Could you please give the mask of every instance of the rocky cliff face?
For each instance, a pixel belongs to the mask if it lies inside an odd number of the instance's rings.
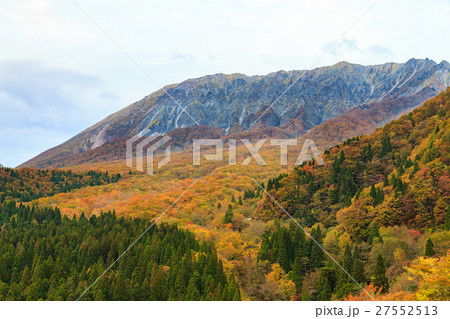
[[[397,99],[412,98],[418,104],[444,90],[450,83],[450,64],[445,61],[438,64],[428,59],[422,60],[412,59],[405,63],[388,63],[380,65],[365,66],[343,62],[332,66],[303,71],[280,71],[263,76],[248,76],[241,74],[224,75],[220,74],[210,75],[165,87],[168,94],[160,90],[114,114],[84,131],[65,143],[44,153],[22,165],[39,166],[50,159],[75,154],[96,148],[114,139],[138,135],[166,134],[176,129],[194,126],[198,124],[220,128],[226,134],[256,130],[272,127],[289,130],[289,136],[300,136],[315,127],[339,115],[350,112],[354,108],[367,108],[387,101],[391,103]]]

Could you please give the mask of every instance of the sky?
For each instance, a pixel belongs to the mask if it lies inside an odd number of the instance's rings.
[[[450,0],[311,0],[239,0],[218,1],[208,0],[113,0],[0,0],[0,164],[13,167],[66,140],[111,114],[157,90],[162,86],[209,74],[222,73],[243,73],[249,75],[261,75],[280,70],[308,69],[344,61],[362,64],[379,64],[387,62],[405,62],[411,58],[428,58],[438,62],[449,59]]]

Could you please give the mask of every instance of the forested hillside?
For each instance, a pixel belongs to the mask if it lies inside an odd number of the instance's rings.
[[[5,202],[0,207],[0,300],[76,300],[134,240],[150,226],[151,221],[140,219],[132,219],[116,218],[115,214],[110,212],[89,218],[83,217],[70,219],[66,216],[62,217],[58,209],[41,209],[18,205],[14,202]],[[222,264],[213,248],[203,242],[197,241],[191,232],[179,229],[174,225],[162,224],[151,227],[143,238],[98,281],[96,285],[83,296],[80,300],[241,300],[240,291],[233,278],[225,275]]]
[[[153,176],[132,171],[121,162],[91,164],[76,170],[107,169],[115,173],[71,173],[66,171],[2,170],[2,190],[11,189],[0,207],[0,298],[19,300],[72,300],[77,298],[142,232],[194,182],[193,176],[203,176],[164,217],[164,223],[156,225],[116,264],[82,298],[96,300],[370,300],[359,284],[377,300],[449,300],[450,238],[450,89],[418,108],[369,135],[354,137],[324,152],[325,167],[312,161],[292,170],[273,165],[279,153],[268,150],[261,152],[271,165],[228,166],[218,162],[207,162],[195,168],[191,165],[192,155],[185,153],[175,154],[172,164]],[[25,199],[73,189],[70,193],[41,198],[26,204],[17,204],[10,199]],[[321,246],[338,262],[340,267],[322,250]],[[285,209],[289,216],[275,204],[273,198]],[[114,183],[120,177],[119,172],[125,177],[120,182]],[[261,183],[262,188],[255,184],[252,177]],[[291,218],[306,229],[306,234]]]
[[[4,167],[0,165],[0,203],[6,200],[19,200],[23,202],[27,202],[45,196],[51,196],[55,194],[68,192],[74,189],[90,186],[102,185],[116,182],[121,178],[121,174],[113,174],[109,175],[108,172],[103,172],[90,170],[89,172],[76,173],[66,170],[44,170],[28,168],[18,170]]]
[[[381,298],[449,300],[450,293],[448,272],[450,241],[450,89],[405,116],[388,124],[371,135],[353,138],[325,152],[325,167],[310,162],[286,174],[270,180],[266,189],[273,199],[266,195],[258,210],[258,217],[264,220],[278,219],[291,220],[273,201],[278,201],[295,220],[306,227],[312,227],[311,236],[327,250],[357,282],[364,286],[371,284],[368,289]],[[277,223],[274,229],[264,236],[258,258],[279,264],[296,285],[297,298],[320,300],[341,299],[351,294],[360,294],[360,290],[354,281],[325,255],[323,251],[292,224],[289,229]],[[362,293],[360,297],[351,296],[347,298],[368,298]],[[416,259],[421,256],[437,259]]]

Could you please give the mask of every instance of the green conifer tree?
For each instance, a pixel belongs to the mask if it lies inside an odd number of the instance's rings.
[[[187,292],[185,298],[185,300],[190,301],[199,301],[201,297],[200,293],[198,290],[196,282],[194,277],[191,277],[189,284],[187,288]]]
[[[375,203],[376,206],[377,202],[377,191],[373,183],[372,186],[371,186],[369,195],[372,197]]]
[[[19,286],[20,284],[21,289],[23,290],[27,287],[31,285],[31,283],[32,275],[30,270],[28,266],[25,266],[25,268],[23,272],[21,280]]]
[[[113,294],[113,300],[120,301],[124,301],[129,300],[128,297],[128,293],[125,281],[122,276],[122,275],[119,274],[116,279],[115,282]]]
[[[280,231],[280,235],[278,240],[277,255],[277,263],[282,267],[285,272],[289,272],[291,266],[290,257],[289,251],[291,247],[289,239],[289,234],[283,227]]]
[[[150,295],[152,300],[161,301],[167,300],[168,299],[169,291],[168,292],[166,277],[163,269],[154,264],[153,268],[152,269],[150,283]]]
[[[331,288],[329,281],[327,277],[321,275],[318,280],[314,288],[315,288],[314,299],[316,301],[327,301],[331,300],[332,291]]]
[[[319,268],[323,266],[324,253],[322,249],[319,245],[321,245],[322,242],[320,226],[318,226],[311,232],[311,236],[315,239],[315,241],[311,240],[310,242],[311,246],[311,252],[310,265],[312,269]]]
[[[302,293],[301,300],[304,301],[310,301],[310,296],[306,287],[304,287],[302,291]]]
[[[292,281],[295,283],[297,291],[301,291],[300,290],[302,286],[303,276],[302,268],[302,264],[300,260],[300,256],[296,257],[294,262],[292,276]]]
[[[349,245],[348,246],[347,244],[345,249],[342,263],[345,270],[349,273],[352,271],[353,261],[353,259],[351,249]]]
[[[372,244],[374,239],[376,238],[380,238],[379,229],[379,228],[376,222],[373,222],[369,231],[369,235],[367,241],[370,244]]]
[[[382,292],[387,292],[389,288],[389,284],[388,279],[385,274],[386,270],[383,257],[382,257],[381,253],[377,255],[377,260],[375,268],[373,282],[374,286],[378,288],[382,288]]]
[[[383,179],[383,186],[385,187],[389,186],[389,178],[387,173],[385,173]]]
[[[444,230],[449,231],[450,229],[450,204],[447,209],[446,217],[445,222],[443,228]]]
[[[388,153],[392,151],[392,147],[390,139],[388,136],[385,136],[382,141],[382,148],[380,156],[381,158],[385,157]]]
[[[233,216],[233,209],[231,205],[229,205],[224,218],[224,224],[228,224],[232,222]]]
[[[424,253],[424,256],[429,257],[433,257],[435,255],[434,246],[434,245],[430,237],[427,240]]]
[[[362,261],[358,258],[356,258],[355,260],[354,258],[351,275],[355,281],[356,279],[356,281],[361,284],[366,282],[366,278],[364,274],[364,269]]]

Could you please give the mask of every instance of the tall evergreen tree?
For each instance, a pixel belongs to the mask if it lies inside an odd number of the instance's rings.
[[[224,218],[224,224],[228,224],[232,222],[233,216],[233,209],[231,205],[231,204],[229,205]]]
[[[297,291],[300,291],[302,286],[303,276],[302,268],[302,264],[299,256],[297,257],[296,257],[294,262],[292,276],[292,281],[295,283]]]
[[[447,211],[445,221],[443,228],[445,230],[449,231],[450,229],[450,204],[447,209]]]
[[[351,275],[353,279],[357,282],[361,284],[366,282],[366,278],[364,274],[364,269],[362,261],[358,258],[355,258],[353,262],[352,270]]]
[[[377,223],[375,222],[373,222],[371,226],[369,231],[369,235],[367,241],[370,244],[372,244],[374,239],[377,238],[379,238],[380,240],[379,228]]]
[[[371,186],[369,195],[374,199],[375,203],[377,203],[377,191],[373,183],[372,186]]]
[[[23,272],[21,280],[19,286],[20,284],[21,289],[25,289],[27,286],[31,285],[31,283],[32,277],[31,272],[28,266],[25,266],[25,268]]]
[[[314,288],[315,288],[314,299],[316,301],[327,301],[331,300],[332,292],[332,290],[329,281],[327,277],[321,275],[318,280]]]
[[[377,255],[377,260],[375,268],[373,282],[374,286],[378,288],[382,288],[382,292],[387,292],[389,288],[389,284],[388,279],[386,276],[386,270],[384,260],[381,254],[381,253]]]
[[[310,296],[307,288],[303,288],[302,293],[301,300],[304,301],[310,301]]]
[[[347,245],[344,252],[343,261],[343,266],[345,270],[349,273],[352,271],[353,259],[351,249],[349,245]]]
[[[385,157],[388,153],[392,151],[392,147],[390,139],[388,136],[385,136],[382,140],[382,148],[380,156],[381,158]]]
[[[430,237],[427,240],[424,253],[424,256],[429,257],[433,257],[435,255],[434,246],[434,245]]]
[[[184,300],[184,298],[187,293],[187,289],[185,279],[185,275],[182,269],[179,270],[174,284],[171,288],[170,294],[170,298],[169,299],[174,301],[179,300]]]
[[[194,277],[191,277],[190,281],[189,279],[189,284],[187,288],[187,292],[186,295],[185,300],[192,301],[197,301],[201,299],[200,293],[198,290],[196,282]]]
[[[383,176],[383,186],[385,187],[389,186],[389,178],[387,173],[386,172]]]
[[[116,279],[115,281],[113,295],[113,300],[120,301],[124,301],[129,300],[128,292],[125,281],[122,276],[122,275],[119,274]]]
[[[289,239],[289,234],[284,228],[280,230],[281,233],[279,237],[280,237],[278,241],[277,258],[277,263],[282,267],[285,272],[289,272],[291,266],[290,257],[291,257],[289,251],[291,247]]]
[[[153,266],[150,281],[150,295],[152,299],[152,300],[161,301],[167,300],[169,291],[168,290],[166,281],[166,277],[163,269],[162,269],[155,264]]]
[[[312,269],[322,267],[323,263],[324,256],[324,252],[320,246],[322,242],[322,238],[320,226],[317,226],[311,233],[312,238],[316,239],[314,240],[316,241],[311,240],[310,242],[311,248],[311,253],[310,264]]]

